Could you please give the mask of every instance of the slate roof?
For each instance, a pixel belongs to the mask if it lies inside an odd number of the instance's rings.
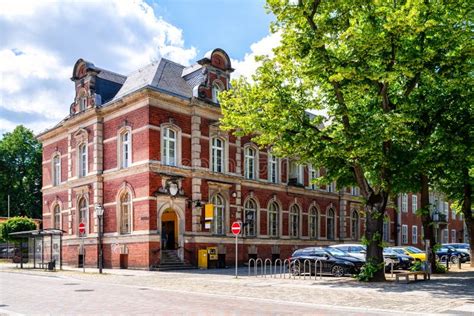
[[[182,77],[183,71],[188,68],[161,57],[159,61],[150,64],[128,75],[125,81],[120,89],[113,99],[115,100],[142,88],[149,86],[156,88],[166,93],[168,93],[185,98],[192,98],[193,87],[201,82],[204,78],[200,70],[201,67],[198,67],[186,77]]]

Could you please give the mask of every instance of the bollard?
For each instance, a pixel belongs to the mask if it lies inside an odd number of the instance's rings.
[[[448,255],[445,256],[446,260],[446,271],[449,271],[449,259],[450,259]]]
[[[458,263],[458,269],[461,270],[461,259],[459,256]]]

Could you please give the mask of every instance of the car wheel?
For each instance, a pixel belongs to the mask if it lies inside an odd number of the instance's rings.
[[[458,264],[459,260],[460,260],[458,256],[451,256],[451,257],[450,259],[452,264]]]
[[[334,265],[331,269],[331,271],[332,275],[336,277],[340,277],[344,276],[345,272],[345,270],[342,266],[338,265]]]

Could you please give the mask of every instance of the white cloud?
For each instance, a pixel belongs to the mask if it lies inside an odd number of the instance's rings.
[[[245,55],[243,60],[232,60],[232,65],[235,70],[232,77],[236,78],[240,76],[244,76],[250,80],[252,75],[253,75],[260,64],[260,63],[254,60],[256,56],[266,55],[272,58],[273,54],[273,48],[277,47],[280,43],[281,37],[280,33],[272,33],[257,42],[252,44],[250,48],[252,52],[245,54]]]
[[[182,64],[189,64],[196,56],[196,48],[185,46],[182,31],[164,20],[147,4],[141,0],[130,1],[112,0],[98,2],[90,1],[14,1],[0,1],[0,28],[2,32],[2,41],[0,41],[0,114],[0,131],[11,130],[17,123],[22,123],[36,132],[40,132],[46,127],[51,127],[68,114],[69,108],[74,96],[74,88],[70,79],[74,63],[80,57],[92,62],[99,67],[126,74],[161,57],[165,57]]]

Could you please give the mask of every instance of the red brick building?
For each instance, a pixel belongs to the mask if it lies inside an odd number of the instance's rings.
[[[216,49],[189,68],[163,58],[126,76],[100,68],[80,58],[74,66],[72,80],[75,85],[76,97],[70,107],[70,114],[53,128],[39,135],[43,148],[43,226],[60,228],[65,231],[63,242],[64,262],[75,265],[83,255],[86,266],[96,266],[98,261],[98,223],[94,206],[98,204],[104,207],[103,250],[105,267],[151,268],[160,264],[165,254],[172,252],[181,260],[196,264],[198,250],[211,246],[217,247],[221,262],[234,263],[234,239],[229,227],[234,220],[248,223],[240,240],[239,262],[246,261],[251,257],[286,258],[298,247],[322,245],[359,240],[363,232],[364,221],[357,187],[336,191],[335,184],[318,188],[309,181],[324,171],[298,165],[296,161],[274,157],[269,151],[257,147],[246,138],[238,138],[219,129],[220,110],[217,99],[220,91],[228,89],[232,70],[229,56],[222,49]],[[420,246],[420,237],[414,241],[412,231],[414,225],[421,229],[419,221],[413,214],[411,194],[406,213],[390,210],[385,232],[385,239],[391,243],[413,243]],[[455,241],[461,236],[462,221],[458,218],[448,227],[456,231]],[[78,226],[82,222],[87,225],[83,249],[80,242]],[[204,204],[213,204],[213,220],[206,221]],[[407,225],[408,239],[402,239],[402,225]]]

